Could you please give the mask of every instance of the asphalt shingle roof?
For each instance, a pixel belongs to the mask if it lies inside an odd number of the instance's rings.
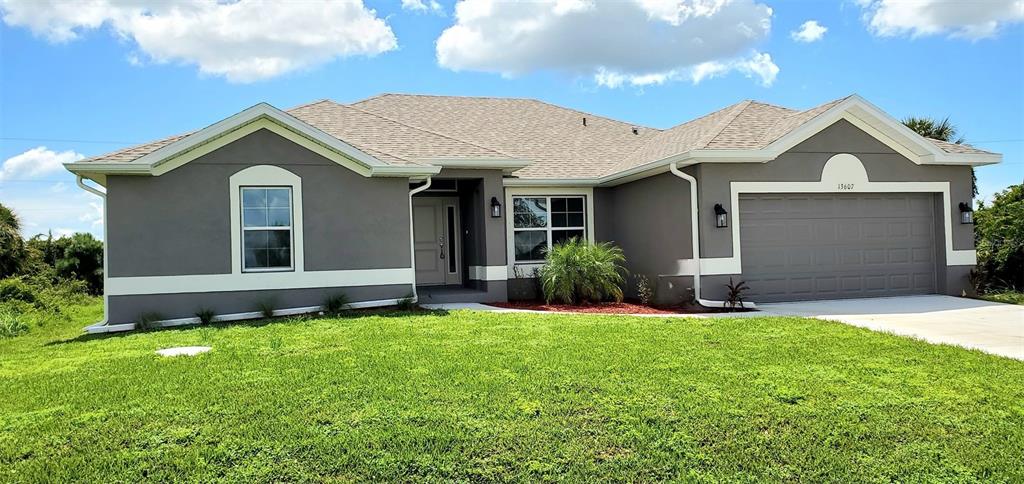
[[[616,173],[697,149],[738,150],[763,148],[846,99],[840,99],[801,111],[748,100],[665,130],[635,125],[530,99],[383,94],[347,106],[326,99],[287,110],[292,116],[389,164],[401,165],[429,163],[429,158],[466,159],[522,159],[533,163],[515,173],[520,178],[595,178]],[[130,162],[191,134],[187,133],[84,160],[88,162]],[[936,146],[949,153],[989,154],[972,146],[929,139]]]

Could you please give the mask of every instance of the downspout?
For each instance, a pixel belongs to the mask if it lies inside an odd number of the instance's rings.
[[[432,177],[428,176],[424,185],[410,190],[409,195],[409,210],[410,220],[409,224],[410,232],[410,267],[413,275],[412,288],[413,301],[414,303],[418,302],[418,295],[415,278],[415,240],[414,233],[413,210],[413,196],[429,188],[432,182]]]
[[[701,294],[700,248],[699,247],[699,229],[697,185],[697,180],[693,177],[683,172],[678,169],[678,162],[673,161],[669,167],[672,174],[683,179],[689,183],[690,201],[691,214],[690,214],[692,258],[694,263],[694,298],[698,303],[702,303]]]
[[[108,233],[107,204],[106,193],[89,186],[84,183],[83,175],[76,175],[76,184],[84,190],[101,198],[103,205],[103,222],[104,229],[103,252],[103,285],[104,313],[103,320],[90,327],[106,326],[109,321],[109,303],[107,287],[108,271],[108,241],[109,243]]]
[[[701,274],[699,240],[699,213],[697,201],[697,180],[693,177],[679,170],[676,162],[672,162],[670,166],[670,172],[676,176],[685,180],[689,183],[690,187],[691,223],[691,246],[693,247],[694,275],[694,296],[697,303],[707,307],[725,307],[725,301],[707,300],[701,298]],[[756,308],[755,304],[751,302],[743,302],[741,307],[746,308]]]

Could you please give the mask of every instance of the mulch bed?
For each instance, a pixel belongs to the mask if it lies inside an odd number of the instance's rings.
[[[699,305],[668,307],[652,307],[629,302],[616,303],[612,302],[579,305],[549,304],[539,301],[512,301],[503,303],[488,303],[488,305],[502,308],[541,311],[607,314],[690,314],[727,312],[724,308],[711,308]]]

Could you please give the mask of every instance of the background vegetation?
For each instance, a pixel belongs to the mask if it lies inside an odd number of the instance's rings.
[[[12,210],[0,204],[0,338],[17,336],[48,324],[57,324],[68,319],[63,308],[88,300],[88,296],[101,294],[103,289],[103,243],[85,232],[54,239],[51,234],[39,235],[27,240],[21,236],[21,221]]]

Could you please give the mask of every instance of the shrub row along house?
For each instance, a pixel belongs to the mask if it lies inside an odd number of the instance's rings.
[[[667,130],[642,127],[533,100],[385,94],[347,105],[323,100],[284,111],[262,103],[201,130],[65,165],[85,189],[105,198],[107,251],[105,279],[106,318],[91,331],[123,330],[142,313],[160,313],[170,322],[187,322],[199,308],[211,308],[225,319],[251,317],[260,301],[272,300],[280,315],[314,310],[328,295],[342,291],[357,306],[389,305],[410,294],[422,302],[485,302],[532,295],[534,272],[551,246],[572,237],[613,242],[624,250],[629,271],[655,280],[657,300],[673,303],[693,292],[707,305],[722,298],[729,277],[747,281],[754,302],[937,293],[958,295],[969,287],[968,274],[975,261],[971,207],[971,167],[1000,162],[1001,155],[921,137],[856,94],[802,111],[747,100]]]

